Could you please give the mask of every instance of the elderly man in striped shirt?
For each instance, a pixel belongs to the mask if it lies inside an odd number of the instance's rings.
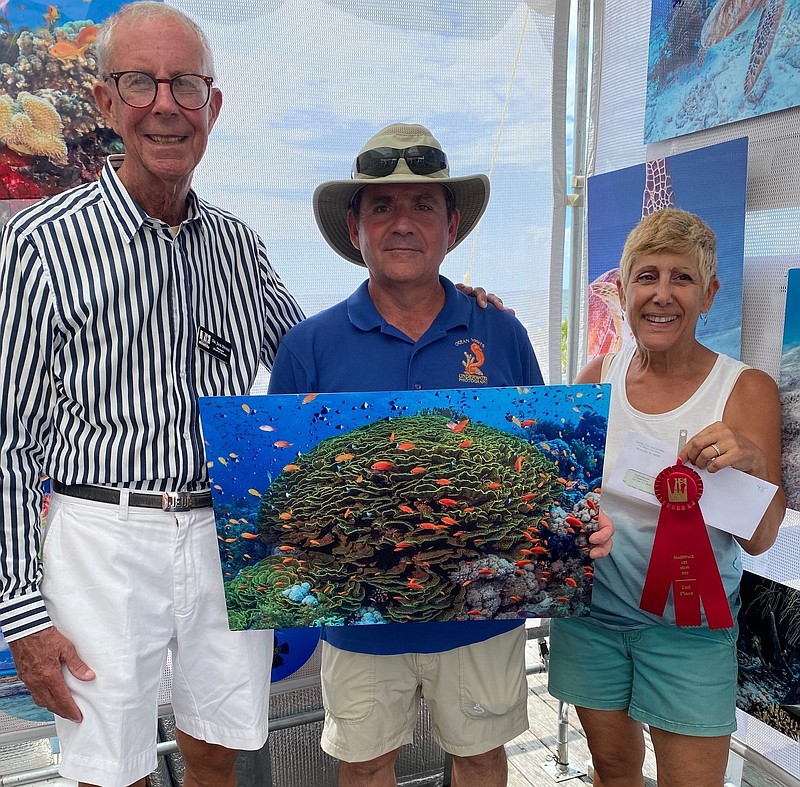
[[[169,647],[173,657],[172,697],[187,787],[234,785],[236,749],[259,749],[266,739],[271,632],[230,633],[227,622],[197,406],[197,396],[243,394],[251,387],[260,361],[270,366],[279,339],[303,314],[269,264],[262,240],[241,221],[199,199],[189,186],[222,104],[207,39],[192,21],[166,4],[142,1],[125,7],[104,24],[96,43],[100,76],[94,95],[103,114],[125,142],[125,156],[111,156],[98,182],[82,186],[19,213],[4,229],[0,254],[0,621],[21,675],[37,703],[54,711],[63,745],[62,776],[108,787],[142,783],[154,767],[158,681]],[[46,542],[40,545],[41,471],[52,477],[53,491]]]

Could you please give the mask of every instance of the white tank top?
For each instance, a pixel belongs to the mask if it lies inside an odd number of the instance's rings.
[[[619,629],[636,628],[655,623],[675,625],[675,613],[671,595],[663,617],[641,611],[639,604],[660,510],[658,506],[639,501],[604,487],[600,504],[615,524],[614,546],[609,556],[596,561],[590,617],[599,624]],[[612,390],[604,468],[604,482],[614,466],[626,436],[633,431],[673,444],[677,448],[680,429],[687,429],[689,438],[713,422],[721,420],[726,403],[740,374],[749,367],[721,353],[709,374],[691,398],[675,410],[656,415],[639,412],[632,407],[627,398],[625,380],[635,347],[631,346],[622,350],[611,362],[604,380],[612,385]],[[732,535],[709,526],[708,532],[734,619],[738,610],[738,588],[742,571],[740,547]]]

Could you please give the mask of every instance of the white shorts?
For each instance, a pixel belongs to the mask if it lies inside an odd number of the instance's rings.
[[[322,685],[325,719],[321,745],[328,754],[347,762],[366,762],[412,741],[418,712],[420,695],[424,696],[431,719],[433,737],[446,752],[456,756],[472,756],[488,752],[510,741],[528,728],[525,662],[526,629],[520,627],[481,642],[438,653],[375,655],[356,653],[339,649],[326,642],[322,644]]]
[[[172,650],[172,702],[177,727],[189,736],[232,749],[260,749],[267,737],[273,631],[231,632],[228,627],[213,511],[209,508],[180,513],[104,504],[53,494],[44,544],[42,593],[55,626],[75,644],[79,655],[97,675],[91,682],[76,680],[65,670],[66,681],[84,717],[79,724],[56,717],[57,733],[63,744],[61,776],[107,787],[127,786],[155,769],[158,688],[168,649]]]

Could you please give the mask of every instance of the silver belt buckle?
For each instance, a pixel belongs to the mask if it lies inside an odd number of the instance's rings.
[[[185,512],[190,510],[191,493],[186,490],[181,492],[162,492],[162,510],[166,512]]]

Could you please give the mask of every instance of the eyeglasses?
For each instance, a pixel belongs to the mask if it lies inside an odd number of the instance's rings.
[[[412,173],[419,175],[428,175],[448,168],[448,162],[445,153],[440,149],[425,145],[417,145],[402,149],[387,147],[381,147],[369,150],[359,154],[354,163],[352,171],[352,178],[358,174],[376,177],[387,176],[393,172],[401,158],[405,160]]]
[[[120,97],[125,104],[135,108],[143,108],[151,105],[156,100],[159,83],[169,84],[172,97],[179,106],[188,110],[198,110],[203,108],[209,101],[213,81],[212,77],[195,74],[180,74],[170,79],[153,77],[149,74],[138,71],[123,71],[109,73],[106,79],[110,78],[115,81]]]

